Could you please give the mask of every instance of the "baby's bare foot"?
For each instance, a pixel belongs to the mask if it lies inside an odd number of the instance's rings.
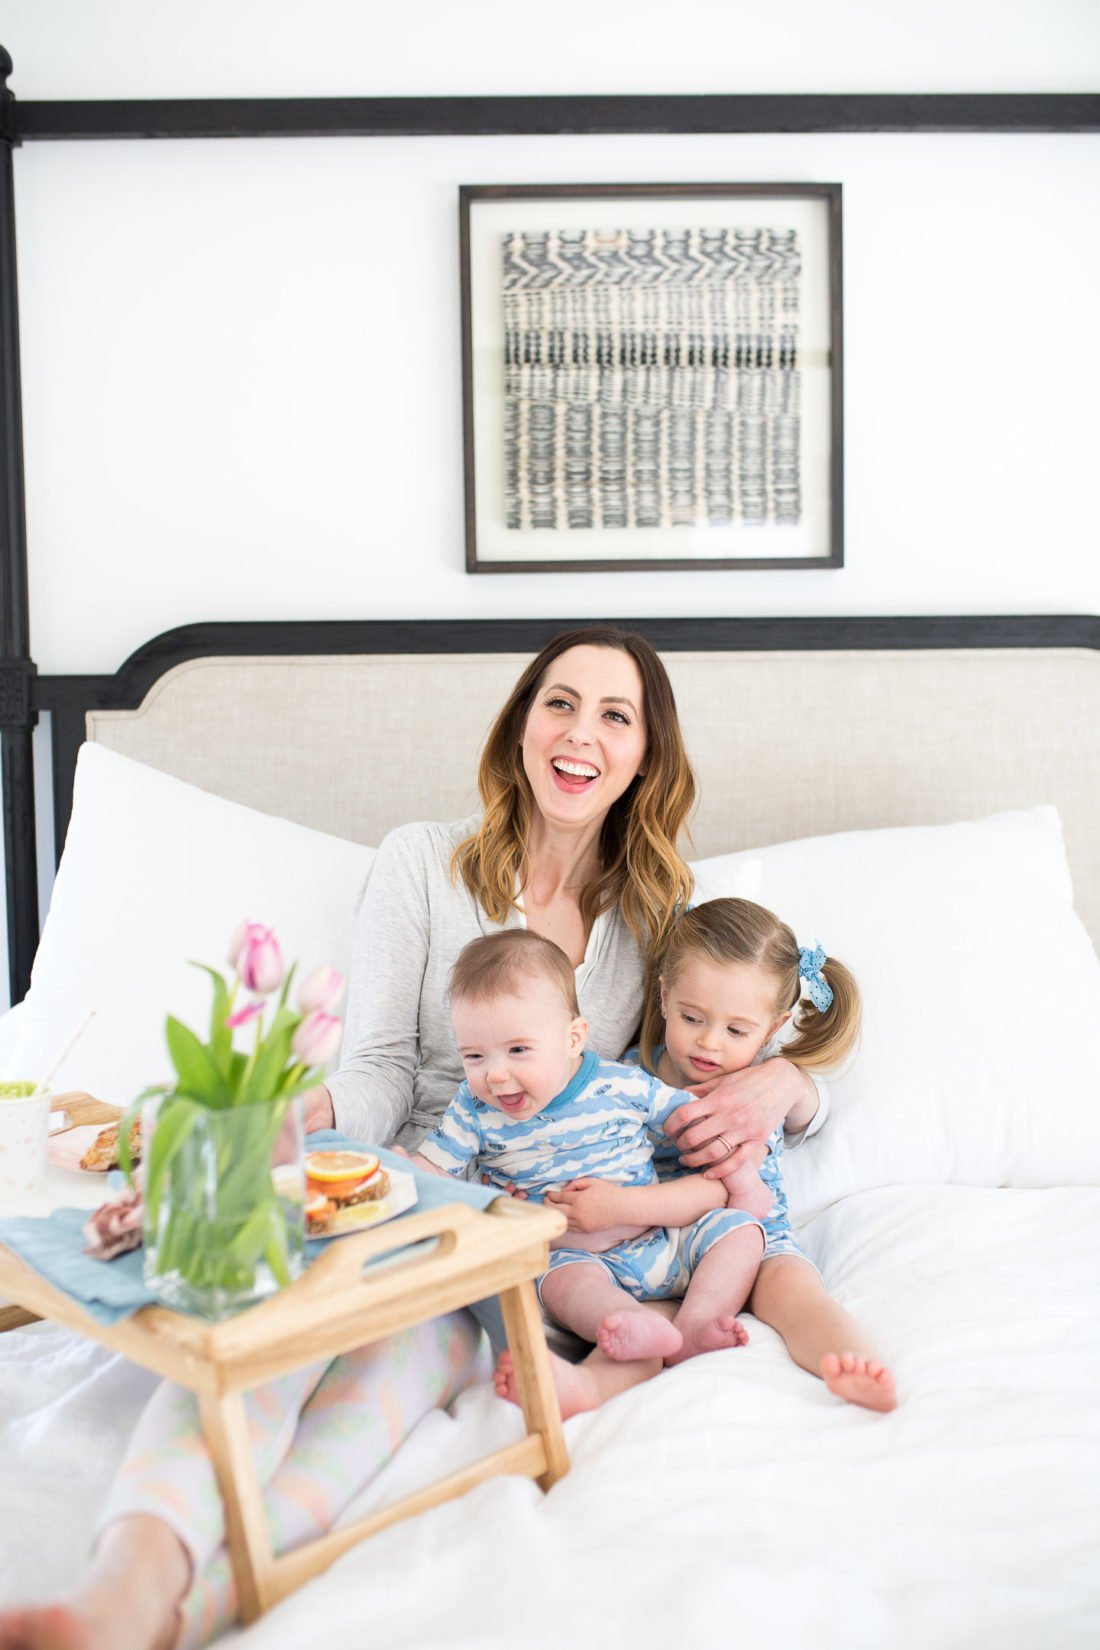
[[[661,1358],[666,1360],[678,1351],[682,1343],[682,1336],[679,1330],[658,1313],[647,1311],[623,1310],[611,1314],[603,1320],[598,1330],[597,1343],[601,1351],[608,1357],[619,1362],[655,1358]]]
[[[847,1401],[882,1412],[892,1411],[897,1403],[894,1376],[885,1368],[876,1362],[846,1352],[839,1355],[827,1354],[822,1358],[821,1375],[829,1390]]]
[[[681,1349],[671,1356],[665,1358],[666,1366],[670,1367],[702,1353],[745,1345],[749,1340],[748,1334],[742,1323],[733,1315],[703,1321],[697,1324],[684,1323],[678,1318],[675,1326],[681,1331],[683,1342]]]
[[[574,1365],[552,1353],[550,1357],[551,1371],[562,1419],[598,1407],[602,1400],[598,1386],[583,1365]],[[512,1355],[506,1350],[501,1353],[493,1377],[494,1388],[498,1396],[518,1405],[520,1400]]]

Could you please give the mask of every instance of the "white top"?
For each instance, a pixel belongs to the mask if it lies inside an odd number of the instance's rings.
[[[510,911],[504,925],[492,924],[463,882],[451,881],[450,864],[454,848],[478,826],[478,816],[448,825],[421,823],[398,828],[383,840],[370,871],[356,920],[341,1069],[325,1080],[332,1096],[337,1128],[355,1139],[383,1144],[395,1141],[412,1151],[439,1121],[464,1078],[447,1010],[448,977],[461,948],[478,936],[525,925],[520,911]],[[605,1058],[617,1059],[637,1036],[643,997],[643,959],[618,908],[605,912],[593,925],[583,961],[576,973],[579,1008],[589,1027],[588,1046]]]

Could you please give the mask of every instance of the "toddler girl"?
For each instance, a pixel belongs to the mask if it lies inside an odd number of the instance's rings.
[[[794,1064],[825,1072],[842,1064],[857,1043],[860,1023],[859,989],[847,968],[820,948],[800,949],[791,929],[768,910],[748,900],[728,898],[706,902],[684,913],[652,970],[640,1045],[640,1063],[672,1088],[694,1088],[779,1053]],[[730,1205],[763,1216],[766,1242],[748,1310],[779,1332],[796,1362],[824,1380],[830,1391],[851,1402],[884,1411],[896,1407],[894,1377],[879,1363],[854,1319],[826,1293],[820,1275],[792,1235],[781,1177],[782,1129],[769,1138],[758,1174],[750,1165],[722,1178]],[[563,1207],[576,1231],[629,1218],[631,1188],[577,1179],[548,1198]],[[663,1179],[684,1174],[672,1145],[658,1145],[654,1163]],[[776,1034],[793,1018],[793,1034],[779,1045]]]

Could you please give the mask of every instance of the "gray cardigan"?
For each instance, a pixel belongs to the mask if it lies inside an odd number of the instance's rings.
[[[449,825],[419,823],[397,828],[384,839],[370,870],[356,918],[347,1016],[340,1069],[325,1080],[333,1100],[337,1128],[357,1140],[383,1144],[395,1141],[411,1151],[435,1127],[464,1077],[446,1007],[448,975],[462,947],[477,936],[497,931],[463,883],[451,883],[450,862],[454,848],[477,827],[478,816]],[[642,1008],[644,962],[618,908],[597,919],[576,977],[580,1011],[589,1024],[588,1046],[604,1057],[617,1059],[634,1040]],[[523,926],[522,913],[512,911],[504,927]]]

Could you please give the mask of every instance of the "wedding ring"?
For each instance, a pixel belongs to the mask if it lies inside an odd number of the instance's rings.
[[[726,1156],[733,1156],[734,1149],[722,1134],[715,1138],[723,1147]]]

